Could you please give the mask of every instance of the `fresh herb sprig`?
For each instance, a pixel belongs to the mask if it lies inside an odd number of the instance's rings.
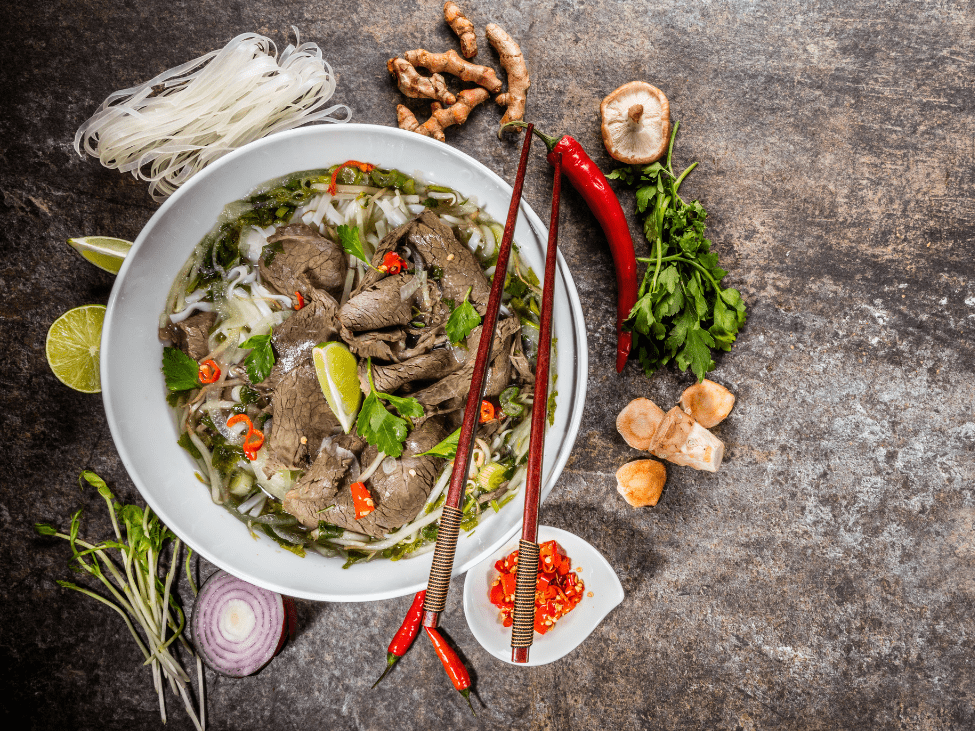
[[[445,331],[451,342],[456,345],[467,337],[474,328],[481,324],[481,317],[469,299],[472,287],[469,287],[462,302],[453,309],[445,326]]]
[[[199,364],[179,349],[174,347],[165,347],[163,351],[162,368],[167,389],[171,392],[179,392],[189,390],[201,386],[198,380],[199,374]]]
[[[66,539],[72,552],[71,569],[91,575],[102,583],[110,598],[68,581],[58,580],[58,585],[86,595],[111,608],[121,616],[152,671],[155,688],[157,692],[162,720],[166,721],[164,690],[167,683],[180,695],[195,727],[201,731],[204,714],[202,694],[198,716],[191,699],[190,678],[169,646],[177,640],[196,662],[201,690],[203,686],[203,668],[198,656],[182,634],[185,624],[185,616],[176,599],[173,586],[181,545],[180,539],[167,528],[149,508],[119,504],[105,482],[95,472],[83,471],[79,479],[94,487],[105,500],[114,530],[114,537],[99,543],[92,543],[79,538],[81,510],[73,514],[68,534],[61,533],[52,525],[42,523],[34,524],[37,534]],[[189,569],[191,549],[187,548],[187,576],[195,593]],[[110,550],[117,550],[120,566],[112,556]],[[167,553],[171,562],[168,570],[163,566]]]
[[[388,456],[399,457],[403,450],[403,444],[412,425],[407,419],[421,418],[424,414],[423,406],[413,397],[400,397],[376,391],[374,386],[370,359],[367,366],[367,370],[370,392],[362,404],[357,421],[357,433],[369,443]],[[388,402],[401,416],[397,417],[385,407],[384,401]]]
[[[337,227],[337,233],[340,245],[347,254],[360,260],[371,266],[371,264],[365,253],[360,239],[358,227],[342,224]]]
[[[253,335],[238,346],[244,349],[252,349],[243,361],[249,378],[252,383],[259,383],[265,380],[270,373],[275,362],[275,358],[272,347],[272,332],[270,331],[264,335]]]
[[[698,163],[694,162],[678,175],[672,168],[672,152],[679,125],[677,121],[670,139],[665,165],[658,162],[644,166],[630,166],[615,170],[608,176],[636,187],[637,212],[643,219],[644,232],[651,246],[651,257],[637,260],[648,265],[638,291],[638,298],[627,321],[634,334],[634,349],[646,374],[650,375],[673,359],[681,370],[691,369],[700,382],[715,366],[711,352],[714,347],[729,351],[746,319],[746,308],[738,289],[721,287],[726,271],[719,266],[718,255],[710,251],[711,241],[705,237],[706,211],[699,201],[685,202],[678,193],[681,184]]]

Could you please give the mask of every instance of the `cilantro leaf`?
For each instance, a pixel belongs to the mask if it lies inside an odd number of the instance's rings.
[[[475,327],[481,323],[481,318],[472,304],[468,299],[472,288],[469,287],[462,303],[453,310],[446,324],[446,332],[451,342],[455,345],[466,338]]]
[[[168,391],[182,391],[196,388],[200,385],[198,381],[199,371],[199,364],[179,349],[174,347],[165,347],[163,351],[162,369]]]
[[[357,434],[388,456],[398,457],[402,454],[403,446],[411,425],[406,418],[421,418],[425,414],[422,405],[413,397],[400,397],[376,391],[372,379],[371,358],[367,368],[370,390],[360,409],[356,425]],[[404,418],[393,415],[386,407],[382,400],[388,401]]]
[[[393,395],[379,392],[377,394],[379,398],[386,401],[395,408],[400,415],[406,418],[421,418],[424,414],[423,406],[414,398],[410,397],[400,397]]]
[[[682,370],[691,369],[699,380],[716,367],[711,354],[712,349],[730,350],[748,314],[739,290],[721,287],[727,272],[719,266],[718,255],[710,251],[712,242],[705,236],[707,212],[699,201],[686,202],[679,195],[680,184],[697,164],[693,163],[679,175],[673,171],[672,157],[669,152],[665,163],[620,168],[609,176],[636,188],[636,208],[651,248],[651,257],[638,259],[647,265],[638,293],[638,298],[626,321],[634,336],[633,349],[648,376],[673,359]],[[679,126],[674,125],[670,143],[671,152]]]
[[[370,262],[367,258],[363,249],[359,236],[359,228],[343,224],[338,226],[337,231],[340,245],[347,254],[359,259],[367,264],[371,266]]]
[[[266,379],[270,373],[275,361],[274,355],[271,343],[272,334],[270,330],[266,335],[255,335],[240,344],[240,348],[250,348],[251,352],[244,358],[244,363],[248,376],[252,383],[259,383]]]
[[[461,429],[459,428],[431,449],[416,456],[432,455],[452,459],[456,456]]]

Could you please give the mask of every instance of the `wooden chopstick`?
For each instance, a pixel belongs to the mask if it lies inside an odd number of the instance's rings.
[[[527,663],[534,633],[535,600],[539,555],[539,546],[537,542],[537,527],[548,403],[548,395],[552,330],[552,316],[557,257],[557,248],[561,179],[562,154],[557,152],[554,162],[555,174],[553,188],[552,209],[545,263],[534,393],[527,470],[523,527],[519,548],[511,643],[513,663]]]
[[[444,610],[452,573],[457,539],[463,514],[459,507],[461,497],[465,490],[485,386],[513,237],[518,214],[534,125],[528,124],[506,223],[500,246],[488,304],[482,322],[480,339],[470,388],[467,398],[462,426],[448,490],[440,520],[437,540],[424,603],[423,626],[438,627],[440,613]]]

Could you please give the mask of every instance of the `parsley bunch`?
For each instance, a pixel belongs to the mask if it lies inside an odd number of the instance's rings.
[[[721,283],[727,272],[718,265],[718,255],[710,251],[711,241],[704,236],[706,211],[699,201],[685,202],[678,194],[680,185],[697,164],[693,163],[678,176],[672,168],[672,152],[679,122],[674,125],[664,166],[659,162],[644,166],[631,166],[614,170],[608,177],[636,187],[637,212],[643,218],[644,232],[651,245],[652,257],[637,260],[648,265],[638,291],[638,298],[627,321],[634,334],[634,346],[644,371],[648,376],[673,359],[684,372],[689,366],[699,381],[716,366],[710,354],[713,347],[729,351],[746,317],[746,308],[739,291],[733,288],[722,288]]]

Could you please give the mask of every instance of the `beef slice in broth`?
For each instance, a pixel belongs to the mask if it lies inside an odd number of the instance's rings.
[[[322,236],[318,231],[304,224],[293,224],[279,229],[268,239],[269,244],[274,245],[274,254],[268,264],[262,256],[260,264],[260,273],[264,280],[280,293],[290,297],[297,291],[307,299],[316,299],[319,290],[325,291],[334,298],[340,298],[348,269],[348,256],[339,245]]]
[[[269,380],[276,384],[282,376],[310,358],[312,349],[317,345],[335,338],[339,329],[336,317],[337,305],[332,297],[323,293],[320,298],[309,300],[303,308],[297,311],[282,323],[274,328],[272,340],[276,354],[275,364]]]
[[[341,527],[376,537],[381,537],[401,527],[415,518],[430,494],[445,461],[441,458],[430,456],[416,456],[434,447],[448,435],[439,418],[427,420],[408,435],[402,456],[397,460],[395,469],[388,475],[380,467],[366,484],[376,504],[375,510],[357,521],[350,489],[343,486],[334,496],[335,505],[324,512],[320,519]],[[375,447],[368,446],[362,454],[362,464],[370,464],[378,453]]]
[[[192,359],[198,361],[204,358],[210,351],[208,343],[209,333],[217,318],[217,314],[213,312],[197,312],[181,322],[175,323],[171,326],[170,332],[176,346]]]
[[[282,377],[275,387],[272,396],[272,420],[267,445],[269,456],[265,466],[265,474],[269,477],[275,472],[283,469],[304,470],[309,466],[309,456],[316,453],[325,437],[339,430],[339,423],[329,407],[321,390],[314,367],[310,361],[297,366]]]
[[[400,293],[401,288],[414,275],[405,273],[401,273],[384,278],[350,298],[339,310],[338,317],[343,326],[353,332],[372,331],[407,324],[412,318],[411,298],[403,300]]]
[[[459,369],[413,395],[424,407],[436,407],[440,414],[463,407],[470,386],[482,329],[479,325],[470,334],[467,339],[468,356]],[[510,317],[499,321],[496,328],[485,392],[485,396],[497,396],[507,385],[510,377],[511,355],[514,337],[521,331],[520,322],[517,317]]]
[[[380,243],[373,258],[373,266],[378,267],[386,253],[405,247],[417,252],[428,270],[437,267],[444,272],[439,282],[443,297],[460,303],[470,287],[470,299],[481,316],[485,313],[490,291],[490,284],[474,255],[467,246],[458,240],[449,226],[442,222],[434,212],[427,211],[387,234]],[[370,269],[357,289],[356,294],[375,284],[383,275]]]
[[[334,504],[334,497],[341,487],[348,484],[349,480],[345,479],[352,461],[359,456],[367,442],[356,435],[340,435],[334,441],[334,445],[340,447],[342,451],[326,447],[320,451],[310,469],[305,472],[292,490],[287,493],[283,502],[284,510],[298,518],[303,525],[309,528],[317,527],[324,511]]]
[[[374,363],[372,367],[372,377],[376,390],[386,393],[392,393],[407,383],[439,379],[459,368],[460,364],[451,351],[445,348],[440,348],[401,362],[383,365]],[[362,391],[367,394],[370,390],[367,372],[368,361],[359,361],[358,374]]]

